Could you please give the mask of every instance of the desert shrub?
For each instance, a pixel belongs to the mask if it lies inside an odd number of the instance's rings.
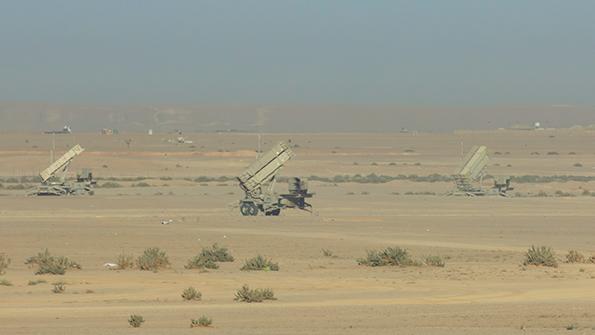
[[[585,263],[586,259],[585,256],[578,251],[576,250],[570,250],[566,256],[566,262],[569,263]]]
[[[332,251],[329,249],[324,248],[322,249],[321,250],[321,251],[323,255],[323,256],[328,257],[333,257],[334,255],[333,251]]]
[[[143,317],[139,315],[134,314],[129,316],[128,322],[132,327],[137,328],[141,326],[145,321]]]
[[[404,152],[409,153],[413,153],[416,151],[413,149],[407,149],[405,150],[404,151]]]
[[[54,285],[52,289],[52,292],[56,294],[60,294],[65,292],[66,286],[64,282],[58,282],[51,284]]]
[[[0,275],[4,274],[6,271],[11,262],[11,260],[6,254],[2,253],[0,253]]]
[[[156,272],[160,269],[169,267],[170,263],[165,251],[163,251],[157,247],[153,247],[145,249],[142,255],[137,258],[137,265],[140,270],[147,270]]]
[[[13,285],[9,280],[5,279],[0,279],[0,286],[11,286]]]
[[[5,187],[8,190],[24,190],[30,187],[27,184],[27,186],[23,184],[17,184],[15,185],[9,185]]]
[[[39,267],[35,273],[37,275],[45,274],[64,275],[67,269],[81,269],[81,265],[77,263],[64,256],[55,256],[51,255],[48,249],[43,250],[45,251],[39,253],[35,256],[30,257],[25,261],[25,265],[26,264]]]
[[[220,262],[234,262],[234,257],[229,253],[228,248],[220,247],[215,243],[209,248],[203,248],[200,253],[189,260],[185,268],[190,269],[201,269],[205,268],[210,269],[216,269],[219,267],[217,263]]]
[[[106,182],[97,186],[99,186],[99,188],[121,188],[122,186],[121,184],[114,182]]]
[[[261,255],[257,255],[257,256],[250,259],[246,260],[244,266],[240,269],[243,271],[278,271],[279,267],[278,263],[274,263],[269,259]]]
[[[546,154],[548,155],[557,155],[560,153],[553,151],[551,151]]]
[[[558,263],[556,259],[554,251],[549,247],[543,246],[537,247],[533,246],[525,253],[525,259],[523,263],[525,265],[531,265],[553,267],[557,267]]]
[[[429,256],[425,258],[424,262],[427,266],[438,267],[443,267],[445,266],[445,262],[442,257],[438,256]]]
[[[557,197],[574,197],[575,195],[571,193],[562,191],[560,190],[558,190],[553,194]]]
[[[192,318],[190,327],[192,328],[201,327],[209,327],[212,323],[212,319],[204,315],[197,319],[193,319]]]
[[[117,256],[116,264],[117,264],[119,269],[130,269],[134,267],[134,259],[133,255],[129,254],[121,254]]]
[[[576,163],[572,165],[575,167],[583,167],[583,164],[581,163]]]
[[[202,296],[201,292],[192,287],[189,287],[183,291],[181,295],[181,296],[184,300],[188,301],[197,300],[195,301],[201,300]]]
[[[235,301],[252,303],[255,302],[261,302],[265,300],[276,300],[276,299],[272,290],[268,288],[262,289],[251,289],[246,285],[245,285],[235,293]]]
[[[534,196],[539,197],[548,197],[548,194],[544,191],[540,190],[542,191],[540,191]]]
[[[590,196],[591,194],[591,192],[590,191],[585,189],[586,190],[583,190],[581,194],[584,196]]]
[[[359,265],[372,266],[370,267],[383,266],[408,266],[419,265],[419,263],[413,260],[406,249],[404,249],[397,247],[389,247],[381,251],[372,250],[367,252],[367,256],[365,258],[361,258],[357,260]]]
[[[48,283],[47,282],[46,280],[31,280],[28,282],[28,286],[33,286],[44,283]]]
[[[140,183],[133,184],[130,186],[135,187],[150,187],[151,185],[145,182],[138,182]]]

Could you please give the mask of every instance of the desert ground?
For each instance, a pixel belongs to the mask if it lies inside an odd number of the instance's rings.
[[[576,249],[588,257],[595,254],[595,146],[595,131],[579,129],[531,131],[460,131],[451,133],[337,134],[263,134],[262,149],[280,140],[291,141],[297,156],[282,169],[281,175],[310,177],[313,213],[286,209],[279,217],[242,217],[236,205],[243,194],[233,179],[256,158],[257,134],[227,133],[182,134],[194,143],[177,144],[178,134],[89,134],[49,135],[33,133],[0,133],[0,250],[13,260],[2,278],[13,286],[0,286],[0,334],[419,334],[585,334],[595,332],[595,264],[565,264],[566,252]],[[420,180],[409,177],[379,183],[346,182],[333,179],[337,175],[421,176],[453,174],[465,151],[475,144],[487,145],[491,159],[487,172],[492,175],[585,176],[585,180],[554,180],[516,183],[510,197],[453,197],[444,195],[453,188],[452,182]],[[92,168],[99,185],[94,195],[78,197],[26,197],[34,183],[19,177],[36,175],[49,164],[52,146],[56,157],[78,142],[87,150],[70,165],[70,177],[83,168]],[[367,251],[397,246],[407,249],[416,260],[433,254],[444,258],[446,266],[370,267],[357,264]],[[158,247],[167,252],[172,267],[155,272],[135,269],[109,270],[103,266],[124,252],[138,257],[148,247]],[[24,260],[47,248],[53,254],[66,256],[80,263],[82,270],[68,270],[65,275],[38,275]],[[214,243],[227,247],[236,260],[207,271],[184,268],[187,260]],[[523,266],[524,254],[531,245],[553,247],[559,260],[559,267]],[[255,288],[271,288],[278,300],[259,303],[234,302],[234,292],[245,284]],[[279,264],[280,271],[241,271],[244,260],[261,253]],[[191,285],[202,292],[202,301],[188,302],[181,298],[182,291]],[[190,328],[190,319],[208,315],[214,322],[209,328]],[[146,321],[139,330],[127,323],[130,314],[141,314]],[[53,282],[66,282],[65,293],[52,293]],[[280,181],[275,187],[281,193],[288,187]],[[28,282],[40,279],[48,282],[29,286]],[[332,251],[332,256],[324,256],[322,249]]]

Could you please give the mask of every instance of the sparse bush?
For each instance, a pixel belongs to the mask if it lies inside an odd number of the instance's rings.
[[[397,247],[389,247],[385,249],[378,251],[373,250],[367,252],[367,256],[365,258],[361,258],[357,260],[359,265],[372,266],[370,267],[383,266],[416,266],[420,264],[412,259],[407,250]]]
[[[17,185],[10,185],[6,186],[6,189],[9,190],[24,190],[30,187],[29,185],[19,184],[15,184]]]
[[[245,285],[235,293],[235,301],[251,303],[256,302],[261,302],[265,300],[276,300],[276,299],[272,290],[268,288],[262,289],[251,289],[246,285]]]
[[[128,322],[131,326],[135,328],[139,328],[145,321],[143,317],[139,315],[134,314],[129,316]]]
[[[269,259],[261,255],[257,255],[257,256],[250,259],[246,260],[244,266],[240,269],[243,271],[278,271],[279,267],[278,263],[274,263]]]
[[[116,264],[118,265],[118,269],[130,269],[134,267],[134,259],[133,255],[129,254],[121,254],[117,256]]]
[[[546,154],[548,155],[557,155],[560,153],[553,151],[551,151]]]
[[[525,259],[522,265],[531,265],[553,267],[557,267],[558,263],[556,259],[554,251],[549,247],[543,246],[537,247],[533,246],[525,253]]]
[[[566,263],[585,263],[586,260],[584,255],[579,252],[580,251],[574,250],[570,250],[566,256]]]
[[[122,186],[121,184],[114,182],[109,182],[109,181],[97,186],[100,188],[121,188]]]
[[[534,196],[539,197],[548,197],[548,194],[544,191],[540,190],[542,191],[540,191]]]
[[[234,258],[229,252],[227,248],[219,247],[216,243],[210,248],[203,248],[200,253],[189,260],[185,268],[190,269],[201,269],[205,268],[210,269],[216,269],[219,267],[217,263],[220,262],[233,262]]]
[[[28,286],[33,286],[44,283],[48,283],[47,282],[46,280],[31,280],[28,282]]]
[[[322,251],[323,256],[328,257],[333,257],[334,255],[333,251],[332,251],[329,249],[327,249],[323,248],[322,250],[321,248],[321,253]]]
[[[35,256],[29,257],[24,263],[32,266],[36,265],[38,268],[35,274],[38,275],[45,274],[64,275],[67,269],[81,269],[81,265],[77,263],[64,256],[55,256],[51,255],[48,249],[43,250],[45,251],[39,253]]]
[[[558,190],[553,194],[557,197],[574,197],[575,195],[571,193],[562,191],[560,190]]]
[[[55,286],[53,287],[52,292],[56,294],[60,294],[65,292],[66,287],[64,282],[57,282],[52,284]]]
[[[438,267],[443,267],[445,266],[445,262],[442,257],[438,256],[429,256],[425,258],[424,262],[427,266]]]
[[[140,183],[133,184],[130,186],[135,187],[150,187],[151,185],[145,182],[138,182]]]
[[[12,286],[13,284],[9,281],[6,279],[0,279],[0,286]]]
[[[195,300],[197,301],[201,300],[202,296],[201,292],[192,287],[189,287],[183,291],[181,295],[181,296],[184,300],[189,301]]]
[[[137,265],[140,270],[147,270],[156,272],[160,269],[169,267],[170,263],[165,251],[155,247],[145,249],[142,255],[137,258]]]
[[[583,167],[583,164],[582,163],[578,163],[578,162],[572,165],[575,167]]]
[[[2,253],[0,253],[0,275],[4,274],[6,271],[11,262],[11,260],[6,254]]]
[[[212,322],[212,319],[204,315],[197,319],[193,319],[192,318],[190,327],[192,328],[201,327],[207,327],[211,326]]]

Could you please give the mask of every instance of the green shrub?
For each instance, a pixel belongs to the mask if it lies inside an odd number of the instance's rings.
[[[133,184],[130,186],[135,187],[150,187],[151,185],[145,182],[138,182],[140,183]]]
[[[276,300],[276,299],[272,290],[268,288],[262,289],[251,289],[246,285],[245,285],[235,293],[235,301],[251,303],[256,302],[261,302],[265,300]]]
[[[31,280],[28,282],[28,286],[33,286],[44,283],[48,283],[46,282],[48,281],[40,279],[42,280]]]
[[[6,271],[11,262],[11,260],[6,254],[2,253],[0,253],[0,275],[4,274]]]
[[[566,262],[569,263],[585,263],[586,261],[585,256],[576,250],[570,250],[566,256]]]
[[[269,259],[261,255],[257,255],[257,256],[250,259],[246,260],[244,266],[240,269],[243,271],[279,271],[279,267],[278,263],[274,263]]]
[[[13,284],[9,281],[6,279],[0,279],[0,286],[12,286]]]
[[[119,269],[130,269],[134,267],[134,259],[133,255],[129,254],[121,254],[117,256],[116,265],[117,263]]]
[[[122,186],[121,184],[114,182],[106,182],[98,186],[98,188],[121,188]]]
[[[65,292],[66,287],[64,282],[57,282],[52,284],[55,286],[53,287],[52,292],[56,294],[60,294]]]
[[[139,315],[134,314],[129,316],[128,322],[132,327],[137,328],[141,326],[145,321],[143,317]]]
[[[142,255],[137,258],[137,265],[140,270],[145,270],[157,272],[160,269],[169,267],[170,263],[166,254],[166,252],[156,247],[145,249]]]
[[[192,318],[190,327],[192,328],[201,327],[207,327],[211,326],[212,322],[212,319],[204,315],[197,319],[193,319]]]
[[[205,268],[210,269],[216,269],[219,267],[217,263],[220,262],[233,262],[234,258],[229,252],[227,248],[219,247],[216,243],[210,248],[203,248],[200,253],[189,260],[185,268],[190,269],[201,269]]]
[[[412,259],[407,250],[397,247],[389,247],[385,249],[378,251],[373,250],[367,252],[367,257],[358,259],[358,264],[368,266],[374,267],[379,266],[408,266],[421,265]]]
[[[201,300],[202,296],[201,292],[192,287],[189,287],[183,291],[181,295],[181,296],[184,300],[189,301],[195,300],[197,301]]]
[[[425,258],[424,262],[427,266],[438,267],[443,267],[445,266],[445,262],[442,257],[438,256],[429,256]]]
[[[35,274],[38,275],[45,274],[64,275],[67,269],[81,269],[81,265],[77,263],[64,256],[55,256],[51,255],[48,249],[43,250],[45,251],[39,253],[35,256],[29,257],[24,263],[32,266],[36,265],[38,268]]]
[[[533,246],[525,253],[525,259],[523,263],[525,265],[531,265],[553,267],[557,267],[558,263],[556,259],[554,251],[549,247],[544,246],[538,247]]]

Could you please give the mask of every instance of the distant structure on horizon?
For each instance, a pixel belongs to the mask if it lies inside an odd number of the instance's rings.
[[[46,131],[43,133],[48,134],[71,134],[72,132],[71,127],[67,125],[66,125],[61,129],[63,130],[54,130]]]
[[[541,126],[541,122],[537,121],[538,122],[534,122],[533,126],[521,124],[516,124],[510,127],[509,129],[514,130],[524,130],[528,131],[537,130],[541,130],[545,129]]]

